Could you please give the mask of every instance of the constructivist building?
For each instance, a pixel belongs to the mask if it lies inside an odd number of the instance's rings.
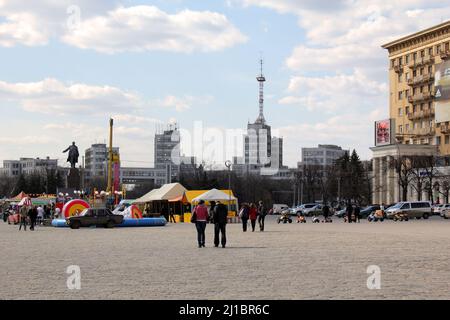
[[[389,118],[375,122],[375,147],[372,148],[374,177],[373,190],[373,203],[392,203],[400,200],[402,192],[398,182],[398,175],[395,169],[391,164],[403,156],[414,156],[435,155],[441,159],[441,165],[448,165],[450,152],[450,21],[441,24],[396,40],[382,46],[389,53]],[[420,197],[412,186],[408,193],[408,199],[414,200]]]

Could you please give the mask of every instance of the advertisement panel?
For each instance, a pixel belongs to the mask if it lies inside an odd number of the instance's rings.
[[[435,119],[436,123],[446,122],[450,121],[450,61],[446,61],[436,65],[435,82]]]
[[[375,146],[381,146],[388,145],[392,144],[393,129],[394,127],[392,119],[387,119],[383,120],[377,121],[375,123]]]

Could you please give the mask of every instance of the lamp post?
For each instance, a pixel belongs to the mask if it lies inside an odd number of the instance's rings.
[[[228,159],[225,163],[225,165],[228,169],[228,181],[229,197],[228,210],[230,213],[231,209],[231,170],[232,162],[229,160]]]

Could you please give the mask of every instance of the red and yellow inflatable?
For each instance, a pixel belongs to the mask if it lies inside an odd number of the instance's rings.
[[[143,218],[141,210],[135,205],[131,205],[130,208],[131,213],[131,217],[135,219],[141,219]]]
[[[87,202],[80,199],[75,199],[70,201],[65,204],[62,210],[62,213],[65,218],[68,218],[77,214],[77,210],[79,214],[80,213],[85,209],[90,207],[90,206]]]

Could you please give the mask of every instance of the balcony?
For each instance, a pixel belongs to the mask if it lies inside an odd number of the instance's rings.
[[[395,65],[393,68],[396,73],[400,73],[403,72],[403,66],[401,65]]]
[[[426,74],[424,75],[420,75],[410,79],[409,78],[407,82],[409,86],[414,86],[423,84],[428,83],[434,81],[434,75],[430,74]]]
[[[446,51],[441,51],[440,54],[440,58],[443,60],[447,60],[450,56],[450,50],[444,50]]]
[[[407,114],[408,119],[412,121],[413,120],[428,118],[433,117],[435,113],[434,110],[435,109],[428,109],[424,110],[412,113],[408,113],[408,116]]]
[[[442,125],[441,124],[440,129],[441,134],[450,134],[450,125]]]
[[[435,132],[435,128],[427,127],[428,128],[423,128],[415,129],[411,130],[412,135],[417,137],[430,136],[434,136],[436,131]]]
[[[434,57],[435,56],[424,56],[426,57],[422,57],[415,59],[417,60],[411,60],[408,65],[408,67],[412,69],[422,66],[430,64],[433,64],[435,60]]]
[[[411,103],[419,102],[429,100],[434,98],[434,94],[431,92],[423,92],[425,93],[420,93],[413,95],[409,95],[408,98],[408,102]]]

